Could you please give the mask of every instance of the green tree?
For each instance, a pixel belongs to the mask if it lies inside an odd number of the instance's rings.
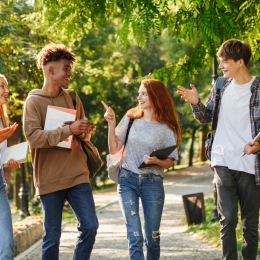
[[[216,52],[216,48],[226,39],[235,37],[246,39],[251,43],[255,60],[259,59],[259,42],[260,36],[259,32],[260,20],[259,10],[260,6],[259,1],[225,0],[178,0],[167,1],[161,0],[136,0],[132,1],[124,0],[119,1],[113,0],[97,0],[88,2],[63,0],[58,1],[46,0],[36,1],[36,5],[40,6],[44,6],[43,12],[45,19],[52,21],[51,27],[63,32],[72,39],[79,35],[84,35],[90,28],[95,27],[102,26],[110,19],[116,17],[121,17],[121,24],[116,33],[116,39],[125,46],[132,42],[143,47],[149,41],[151,33],[157,37],[166,31],[180,42],[188,40],[193,43],[193,48],[191,52],[180,58],[176,64],[172,64],[172,73],[177,76],[182,78],[186,75],[192,76],[197,74],[198,67],[198,63],[202,64],[207,68],[211,67],[212,59]],[[57,19],[51,20],[53,13],[59,14]],[[64,20],[66,23],[66,28],[64,25]]]
[[[40,80],[40,76],[39,71],[36,67],[34,57],[36,50],[35,46],[41,42],[42,38],[37,35],[32,35],[29,25],[22,22],[23,16],[29,14],[34,10],[33,6],[28,5],[26,1],[13,2],[6,0],[2,0],[0,3],[0,12],[1,16],[0,29],[0,34],[1,38],[0,45],[0,73],[6,75],[9,83],[8,115],[9,114],[11,123],[16,121],[19,125],[19,127],[13,136],[8,139],[8,146],[18,143],[22,138],[22,117],[24,101],[30,89],[35,88]],[[14,187],[14,202],[19,209],[19,199],[18,195],[20,182],[21,183],[19,171],[16,172],[18,173],[14,175],[15,180]],[[5,168],[5,173],[9,178],[12,172]],[[31,196],[34,194],[34,190],[30,188]]]

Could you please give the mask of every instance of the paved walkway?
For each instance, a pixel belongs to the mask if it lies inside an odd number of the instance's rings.
[[[185,227],[184,223],[185,217],[184,209],[182,199],[182,195],[192,194],[194,193],[203,192],[205,197],[209,196],[213,191],[213,184],[212,186],[213,173],[207,165],[188,168],[182,171],[168,173],[164,181],[166,194],[165,203],[161,226],[161,260],[217,260],[221,259],[221,255],[220,250],[201,241],[192,234],[185,233]],[[128,252],[125,227],[120,209],[117,201],[116,190],[111,190],[113,191],[94,193],[95,204],[99,207],[97,214],[100,224],[94,248],[92,252],[91,260],[104,260],[108,259],[123,260],[128,259]],[[63,230],[60,245],[60,260],[71,260],[77,235],[76,225],[66,224]],[[15,260],[20,260],[24,259],[31,260],[36,260],[40,259],[41,241],[39,241],[26,251],[15,258]]]

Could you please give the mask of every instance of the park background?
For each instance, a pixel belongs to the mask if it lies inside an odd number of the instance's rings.
[[[103,117],[105,111],[101,103],[102,99],[115,110],[118,122],[129,108],[137,104],[136,98],[141,79],[154,77],[164,82],[172,96],[181,123],[183,140],[180,149],[180,164],[192,165],[197,162],[205,162],[204,143],[211,125],[201,125],[193,118],[189,104],[185,103],[176,92],[178,84],[188,87],[190,83],[195,84],[204,102],[216,78],[223,74],[217,69],[218,63],[215,55],[220,44],[231,37],[246,40],[251,44],[253,55],[249,67],[251,74],[260,75],[260,1],[222,0],[169,0],[87,0],[48,0],[22,1],[1,0],[0,5],[0,73],[5,74],[9,82],[9,94],[8,109],[11,121],[19,123],[19,128],[9,141],[8,146],[24,141],[22,122],[23,104],[30,90],[42,87],[43,81],[42,71],[36,67],[35,56],[43,46],[51,42],[65,44],[73,50],[77,57],[69,87],[74,89],[82,100],[87,118],[96,124],[97,129],[92,138],[92,142],[97,146],[104,161],[108,153],[107,136],[107,124]],[[29,158],[28,163],[22,165],[21,170],[12,173],[7,170],[5,172],[9,181],[8,190],[9,199],[20,212],[22,218],[29,214],[27,207],[35,202],[32,175],[32,166]],[[107,180],[107,171],[105,163],[97,176],[91,180],[93,189],[100,189]]]

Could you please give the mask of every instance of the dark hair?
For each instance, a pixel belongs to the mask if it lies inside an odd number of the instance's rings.
[[[221,46],[218,51],[217,54],[218,57],[222,57],[228,59],[233,59],[235,62],[239,60],[239,59],[243,59],[246,66],[247,66],[252,54],[250,46],[247,41],[241,41],[237,39],[232,39],[225,41]]]
[[[37,56],[37,64],[38,68],[42,68],[44,66],[49,62],[54,61],[58,61],[62,59],[66,59],[71,61],[73,64],[76,60],[76,57],[74,53],[63,44],[58,44],[50,43],[41,49],[41,50]]]
[[[181,140],[181,129],[176,111],[174,105],[173,101],[167,89],[164,84],[160,81],[155,79],[145,79],[140,83],[145,87],[154,112],[155,119],[159,122],[165,123],[176,135],[177,143],[180,144]],[[141,118],[143,115],[143,110],[138,106],[131,109],[127,111],[126,115],[131,118]]]

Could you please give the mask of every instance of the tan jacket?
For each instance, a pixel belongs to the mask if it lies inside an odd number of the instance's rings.
[[[24,108],[24,130],[25,136],[29,144],[32,156],[34,183],[37,195],[41,195],[72,187],[79,184],[89,182],[89,171],[86,162],[86,157],[81,147],[80,141],[74,136],[72,147],[72,149],[63,149],[54,147],[59,143],[72,134],[68,126],[61,127],[54,130],[43,130],[47,111],[47,106],[50,105],[74,109],[70,95],[66,90],[63,90],[58,97],[50,97],[49,93],[40,89],[36,89],[29,92]],[[83,106],[77,94],[76,96],[77,106],[77,119],[81,119],[85,118]]]

